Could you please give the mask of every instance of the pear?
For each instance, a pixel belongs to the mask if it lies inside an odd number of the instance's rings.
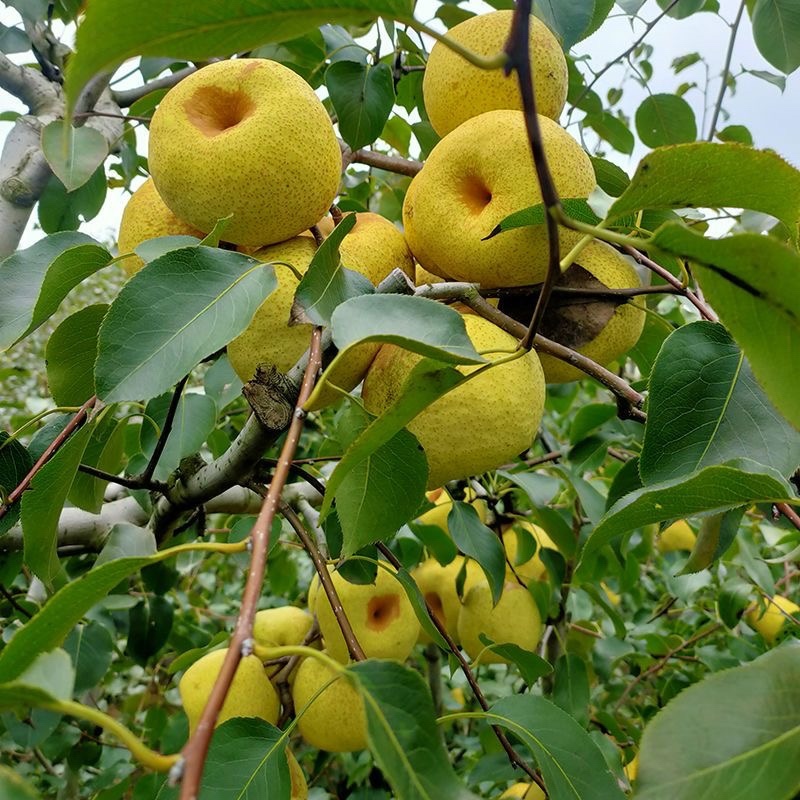
[[[745,620],[770,645],[775,643],[787,622],[791,627],[793,624],[786,615],[795,616],[800,612],[800,606],[782,595],[775,595],[767,605],[765,609],[753,606],[745,613]]]
[[[483,652],[486,646],[479,640],[479,634],[483,633],[496,644],[513,643],[528,651],[534,651],[542,636],[544,627],[537,605],[526,588],[516,583],[506,582],[501,598],[496,606],[492,606],[492,594],[487,582],[472,587],[466,595],[458,619],[458,634],[462,646],[473,661],[481,655],[481,663],[509,663],[506,659],[491,651]]]
[[[280,709],[278,694],[266,675],[261,661],[253,654],[241,659],[216,723],[218,725],[231,718],[238,717],[259,717],[274,725],[278,721]],[[227,652],[227,648],[205,654],[187,669],[179,681],[179,690],[183,706],[189,720],[190,734],[194,731],[219,673]]]
[[[542,548],[558,550],[557,546],[543,529],[525,520],[518,520],[503,531],[502,538],[507,560],[507,572],[509,580],[513,580],[515,575],[525,583],[547,579],[547,569],[541,558],[540,552]],[[532,536],[536,543],[536,550],[533,556],[522,563],[518,563],[519,534],[516,530],[521,530]]]
[[[464,557],[458,556],[447,565],[441,565],[435,558],[428,558],[412,571],[411,574],[424,597],[437,618],[444,626],[452,638],[457,639],[457,621],[461,603],[456,588],[456,578],[464,563]],[[427,643],[431,641],[427,633],[420,627],[419,643]]]
[[[388,569],[378,568],[375,584],[351,584],[335,571],[331,571],[331,578],[349,622],[357,639],[368,658],[384,658],[402,661],[409,656],[418,638],[420,627],[416,615],[403,587]],[[325,591],[316,590],[312,610],[316,614],[326,648],[332,657],[343,663],[349,660],[347,647]]]
[[[344,675],[339,675],[315,658],[304,658],[298,667],[292,691],[293,701],[298,718],[298,728],[304,740],[312,747],[331,752],[348,752],[367,748],[366,719],[363,701],[359,692]],[[316,694],[333,679],[320,695]]]
[[[297,645],[302,644],[313,623],[313,618],[307,611],[293,606],[274,607],[256,612],[253,629],[253,637],[257,645],[265,647],[275,647]]]
[[[691,551],[694,547],[696,540],[696,534],[690,526],[685,520],[679,520],[664,529],[656,539],[656,547],[662,553],[677,551]]]

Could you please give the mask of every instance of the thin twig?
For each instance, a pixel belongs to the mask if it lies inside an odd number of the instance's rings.
[[[90,110],[92,111],[80,112],[73,115],[75,119],[85,119],[93,117],[103,117],[119,119],[127,121],[137,121],[145,123],[149,123],[152,118],[150,117],[131,115],[118,114],[109,112],[103,112],[95,110]]]
[[[746,0],[741,1],[737,14],[734,21],[731,25],[731,33],[725,60],[721,77],[721,84],[718,96],[715,104],[712,118],[710,123],[707,141],[713,140],[727,87],[727,80],[730,73],[730,69],[735,42],[738,30],[746,4]]]
[[[151,481],[170,434],[184,388],[188,379],[188,373],[176,384],[164,422],[159,436],[157,440],[151,457],[143,473],[139,476],[143,483],[148,483]]]
[[[154,80],[141,86],[132,89],[124,90],[116,90],[112,91],[112,96],[119,107],[128,107],[138,100],[150,93],[156,91],[163,89],[170,89],[186,77],[195,72],[197,68],[194,66],[190,66],[170,74]]]
[[[93,477],[119,485],[129,489],[136,490],[145,489],[149,491],[155,491],[162,492],[167,490],[167,484],[153,480],[147,482],[138,477],[131,477],[121,476],[106,472],[93,466],[85,464],[80,464],[77,470]]]
[[[616,58],[605,65],[599,72],[595,74],[592,80],[582,91],[572,105],[573,110],[579,104],[603,75],[611,68],[624,59],[628,58],[639,46],[649,34],[654,27],[659,23],[678,2],[680,0],[672,0],[668,6],[656,17],[652,21],[646,25],[644,32],[635,40],[631,46],[624,51]]]
[[[704,303],[701,298],[663,267],[633,247],[625,245],[621,248],[639,263],[658,275],[678,291],[677,293],[683,296],[693,304],[703,318],[709,321],[718,322],[718,318],[714,311]]]
[[[341,601],[331,579],[327,566],[318,549],[313,539],[309,534],[296,512],[289,505],[281,504],[281,512],[292,527],[311,558],[323,589],[339,626],[351,657],[355,661],[365,661],[366,656],[355,634],[343,608]]]
[[[489,711],[489,704],[470,668],[468,661],[443,624],[426,600],[425,604],[430,620],[445,641],[449,650],[456,659],[476,699],[484,711]],[[502,729],[493,724],[492,729],[509,758],[511,764],[520,768],[544,791],[546,791],[543,780],[536,772],[517,752],[511,744]],[[402,564],[385,544],[379,542],[376,546],[385,559],[398,570],[402,568]]]
[[[84,403],[69,422],[42,454],[16,488],[10,492],[4,505],[0,506],[0,518],[2,518],[28,487],[35,476],[44,465],[56,452],[76,429],[82,425],[88,417],[89,412],[95,405],[97,401],[96,395],[92,397]]]
[[[504,50],[509,58],[505,68],[507,76],[512,70],[516,72],[521,95],[525,123],[541,196],[546,212],[546,225],[548,241],[548,263],[547,272],[538,297],[530,323],[520,342],[520,347],[530,350],[548,304],[553,287],[561,274],[557,216],[560,205],[560,199],[551,174],[544,150],[536,106],[533,79],[530,60],[529,43],[530,18],[532,10],[532,0],[519,0],[513,17],[510,34]]]
[[[21,615],[27,618],[31,618],[32,614],[26,609],[18,603],[14,597],[3,584],[0,584],[0,594],[2,594],[14,609]]]
[[[210,741],[217,718],[228,692],[241,658],[251,652],[253,625],[258,601],[261,593],[270,541],[271,527],[298,443],[306,415],[302,407],[310,395],[321,364],[321,328],[315,327],[312,332],[309,356],[293,417],[287,432],[280,459],[260,512],[251,532],[251,563],[241,601],[241,608],[226,656],[195,731],[182,750],[183,772],[180,795],[180,800],[196,800]]]
[[[662,658],[649,668],[635,677],[625,688],[622,694],[615,704],[615,712],[619,709],[635,687],[640,683],[660,671],[668,662],[672,658],[678,653],[686,649],[702,639],[712,634],[722,627],[721,623],[713,623],[710,627],[706,627],[691,637],[667,652]]]

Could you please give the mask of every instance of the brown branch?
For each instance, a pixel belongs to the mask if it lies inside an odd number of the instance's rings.
[[[464,655],[430,605],[425,599],[426,609],[431,621],[446,643],[449,650],[456,659],[476,699],[484,711],[489,711],[489,704],[478,683]],[[509,758],[511,764],[520,768],[544,791],[546,791],[543,780],[536,772],[517,752],[509,741],[503,730],[494,724],[492,729]],[[378,542],[376,546],[382,555],[398,570],[402,568],[402,564],[384,543]]]
[[[29,611],[19,604],[9,590],[2,584],[0,584],[0,592],[15,610],[22,616],[29,619],[33,616]]]
[[[557,216],[560,209],[560,199],[551,174],[544,150],[536,107],[529,49],[530,18],[532,11],[532,0],[518,0],[512,22],[511,30],[505,49],[508,59],[505,69],[507,76],[512,70],[516,72],[521,95],[524,118],[542,200],[546,210],[546,223],[549,253],[547,272],[536,303],[530,324],[520,341],[520,347],[530,351],[547,307],[553,287],[561,274]]]
[[[640,264],[646,267],[660,277],[677,290],[677,294],[682,295],[693,304],[704,319],[713,322],[718,322],[718,318],[714,311],[709,307],[690,289],[682,284],[682,282],[663,267],[633,247],[623,246],[622,250],[632,257]]]
[[[671,294],[684,295],[684,289],[671,286],[655,285],[612,289],[607,287],[602,288],[554,286],[552,290],[553,294],[575,298],[575,302],[583,302],[587,299],[602,299],[617,300],[652,294]],[[488,298],[499,297],[497,298],[525,295],[536,295],[540,292],[541,284],[524,286],[499,288],[481,290],[481,295]]]
[[[8,496],[4,505],[0,506],[0,519],[5,515],[13,503],[17,501],[39,471],[64,443],[74,431],[82,425],[88,417],[89,412],[95,405],[97,401],[96,395],[92,397],[84,403],[69,422],[42,454],[19,484]]]
[[[321,328],[315,327],[312,332],[309,356],[293,417],[289,427],[276,470],[251,533],[252,550],[250,567],[241,602],[241,608],[226,656],[195,731],[182,750],[181,767],[183,771],[180,795],[181,800],[196,800],[208,749],[218,715],[226,697],[241,658],[251,652],[253,624],[262,587],[270,541],[271,527],[298,443],[306,415],[301,407],[310,395],[321,364]]]
[[[533,344],[535,349],[569,363],[604,385],[618,397],[619,416],[624,419],[631,419],[643,423],[646,419],[646,414],[640,409],[645,398],[622,378],[586,356],[561,344],[536,334]],[[474,287],[460,283],[453,299],[461,301],[482,316],[517,338],[523,337],[527,330],[524,325],[509,317],[487,302]],[[435,294],[442,295],[445,284],[437,284]],[[427,287],[417,293],[423,296],[428,296]]]
[[[392,156],[369,150],[361,149],[353,151],[340,139],[340,146],[342,150],[343,160],[345,168],[352,163],[358,163],[411,177],[415,176],[422,168],[422,163],[414,160],[407,159],[397,156]]]
[[[355,661],[365,661],[366,656],[358,640],[346,615],[335,587],[331,579],[327,566],[318,549],[299,517],[290,506],[283,504],[280,509],[292,527],[311,558],[323,589],[339,626],[351,657]]]
[[[800,531],[800,515],[787,503],[776,503],[775,506],[780,513],[785,517]]]
[[[640,683],[656,674],[667,664],[669,660],[682,651],[715,632],[722,627],[721,623],[714,623],[711,625],[701,630],[685,641],[670,650],[652,666],[638,675],[628,684],[615,705],[615,712],[619,709],[635,687]]]

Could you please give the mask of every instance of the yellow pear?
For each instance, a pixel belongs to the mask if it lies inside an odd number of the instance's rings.
[[[451,637],[457,640],[457,621],[461,603],[456,588],[456,582],[457,576],[464,563],[463,556],[458,556],[447,565],[441,565],[435,558],[428,558],[415,568],[411,573],[424,598],[430,606],[437,618],[444,626]],[[431,641],[427,633],[420,628],[419,643],[427,643]]]
[[[340,256],[344,267],[358,272],[366,277],[376,286],[395,268],[399,268],[413,279],[414,275],[414,261],[403,234],[391,221],[379,214],[371,212],[357,212],[355,225],[345,236],[340,246]],[[331,217],[325,217],[316,224],[322,235],[327,237],[334,228]],[[347,212],[345,217],[354,212]]]
[[[442,529],[445,533],[449,532],[447,518],[453,506],[453,499],[446,489],[442,487],[426,492],[427,501],[434,503],[434,508],[430,509],[422,514],[417,521],[422,524],[436,526]],[[488,517],[488,506],[485,500],[477,496],[472,488],[468,487],[465,492],[464,501],[472,505],[475,509],[481,522],[485,524]]]
[[[490,110],[501,109],[523,110],[516,74],[506,77],[502,69],[486,70],[474,66],[442,42],[437,42],[433,47],[426,65],[423,82],[424,103],[432,126],[440,136],[444,136],[468,119]],[[558,41],[542,21],[531,15],[530,22],[529,47],[538,113],[558,121],[566,100],[568,81],[566,58]],[[499,10],[469,18],[450,29],[447,36],[479,55],[492,56],[502,51],[509,36],[513,14],[512,10]]]
[[[304,658],[298,667],[292,691],[293,702],[298,718],[298,728],[304,740],[313,747],[330,752],[348,752],[367,748],[366,717],[363,701],[359,692],[343,674],[339,676],[326,665],[314,658]],[[315,697],[322,687],[335,678],[327,688]]]
[[[482,473],[510,461],[530,446],[540,423],[544,404],[544,381],[537,355],[531,351],[513,361],[490,368],[436,400],[407,425],[407,429],[416,436],[425,451],[429,467],[428,489],[433,489],[451,481]],[[377,416],[387,409],[401,392],[409,374],[421,357],[394,345],[384,345],[369,368],[362,390],[362,396],[366,409]],[[494,361],[516,351],[517,340],[488,321],[474,315],[463,315],[466,331],[477,351]],[[466,375],[479,367],[462,365],[459,369]]]
[[[645,319],[644,302],[640,296],[618,304],[601,299],[577,303],[568,295],[555,293],[552,298],[539,330],[543,335],[575,350],[603,365],[609,364],[636,344],[643,330]],[[637,272],[624,256],[605,243],[594,242],[584,249],[573,264],[562,275],[557,285],[571,288],[612,289],[633,288],[641,285]],[[562,383],[581,379],[586,376],[581,370],[555,357],[540,353],[541,363],[547,383]]]
[[[332,204],[338,189],[342,165],[340,148],[327,111],[310,86],[292,70],[272,60],[242,58],[211,63],[184,79],[167,93],[151,119],[148,163],[157,188],[166,203],[182,220],[208,233],[219,219],[233,215],[223,235],[234,244],[260,246],[291,239],[317,222]]]
[[[483,652],[486,646],[479,640],[479,634],[483,633],[496,644],[513,643],[528,651],[534,651],[542,636],[544,627],[536,603],[526,588],[517,583],[505,582],[503,593],[497,605],[493,607],[490,586],[485,582],[472,587],[466,595],[459,614],[457,627],[461,645],[473,661],[481,655],[481,663],[509,663],[506,659],[491,651]]]
[[[500,795],[499,800],[503,800],[506,798],[523,798],[523,800],[545,800],[546,797],[537,784],[531,783],[518,782],[514,784]]]
[[[253,654],[241,659],[225,701],[218,716],[217,725],[233,717],[258,717],[276,725],[280,712],[280,703],[278,694],[266,675],[261,661]],[[179,681],[179,690],[183,706],[188,718],[190,733],[194,731],[219,673],[227,652],[227,648],[205,654],[187,669]]]
[[[313,617],[305,610],[292,606],[283,606],[258,611],[255,616],[253,631],[253,637],[256,643],[263,647],[276,647],[297,645],[302,644],[313,623]]]
[[[657,549],[662,553],[677,551],[691,551],[694,547],[696,540],[696,534],[685,520],[679,520],[666,528],[657,536],[656,543]]]
[[[487,111],[468,120],[446,136],[434,148],[421,171],[413,178],[404,200],[403,219],[406,239],[415,258],[429,272],[454,280],[476,282],[485,288],[508,287],[540,283],[546,275],[548,259],[547,232],[544,224],[514,229],[484,240],[508,214],[542,202],[522,112],[511,110]],[[596,183],[592,162],[576,141],[554,121],[540,116],[542,140],[554,182],[561,196],[567,198],[588,197]],[[566,253],[581,237],[577,232],[561,229],[559,236],[562,253]]]
[[[248,327],[228,345],[227,352],[232,367],[243,382],[252,379],[259,364],[274,364],[282,372],[288,371],[309,346],[312,326],[308,324],[288,325],[295,292],[300,281],[290,267],[275,263],[274,267],[277,286],[256,311]],[[284,262],[289,264],[302,276],[306,271],[316,251],[316,246],[313,239],[298,236],[285,242],[256,250],[252,256],[262,262]]]
[[[775,595],[765,608],[761,605],[755,605],[748,609],[745,615],[746,622],[769,644],[774,644],[786,624],[793,628],[794,624],[786,615],[795,616],[800,612],[800,607],[790,599],[780,595]]]
[[[289,766],[291,785],[291,791],[290,800],[307,800],[308,796],[308,788],[305,776],[294,754],[287,748],[286,753],[287,761]]]
[[[625,774],[629,782],[632,783],[636,780],[638,775],[639,753],[637,752],[631,760],[623,768]]]
[[[544,529],[525,520],[519,520],[504,530],[502,538],[507,560],[507,572],[509,579],[513,579],[514,573],[525,583],[547,579],[547,570],[540,554],[541,548],[545,548],[558,551],[557,547]],[[519,529],[531,535],[536,542],[536,550],[533,556],[522,563],[517,563],[518,557],[519,537],[515,529]]]
[[[419,264],[416,264],[415,271],[415,285],[419,287],[426,284],[434,285],[438,283],[446,282],[447,279],[441,277],[427,270]]]
[[[131,253],[139,244],[150,239],[175,235],[188,235],[201,239],[206,235],[182,221],[167,207],[159,195],[150,177],[132,194],[126,205],[121,218],[118,239],[119,254]],[[142,259],[135,255],[131,255],[120,262],[128,275],[133,275],[145,265]]]
[[[343,608],[358,641],[368,658],[384,658],[402,661],[409,656],[419,635],[419,623],[412,606],[402,586],[389,569],[379,568],[374,584],[353,584],[344,579],[339,572],[331,570],[331,578]],[[316,591],[312,611],[316,614],[326,649],[332,657],[342,662],[348,661],[349,657],[346,644],[326,594],[322,591]]]

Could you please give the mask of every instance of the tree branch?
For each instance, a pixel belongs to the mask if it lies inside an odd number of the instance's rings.
[[[713,140],[722,105],[727,89],[727,81],[730,73],[730,69],[735,42],[738,30],[746,4],[746,0],[741,0],[737,14],[734,21],[730,26],[731,32],[721,78],[721,85],[714,109],[708,132],[707,141]]]
[[[185,78],[194,73],[198,68],[194,66],[189,66],[170,74],[156,79],[136,88],[124,90],[112,90],[111,94],[116,104],[121,108],[125,108],[130,106],[134,103],[152,92],[172,88]]]
[[[321,328],[313,328],[310,352],[294,413],[281,453],[278,465],[256,521],[251,532],[252,553],[250,568],[242,596],[241,609],[226,656],[195,731],[181,752],[183,769],[180,796],[181,800],[196,800],[206,756],[215,724],[232,682],[241,658],[252,652],[252,632],[257,605],[261,592],[269,547],[271,527],[298,443],[306,415],[301,408],[310,395],[321,364]]]
[[[162,428],[155,444],[153,452],[149,461],[145,469],[139,478],[145,485],[152,480],[156,468],[166,446],[173,424],[182,395],[184,388],[189,376],[187,373],[175,386],[165,418]]]
[[[518,0],[512,22],[511,31],[505,49],[508,59],[505,69],[508,76],[512,69],[516,72],[521,95],[525,123],[541,195],[546,211],[546,226],[549,252],[547,272],[538,297],[530,323],[520,341],[520,346],[528,351],[532,347],[537,331],[545,313],[553,287],[561,274],[560,263],[560,245],[558,235],[558,212],[560,208],[560,199],[552,177],[544,150],[536,107],[533,79],[530,61],[529,42],[530,18],[532,11],[532,0]]]
[[[59,102],[59,93],[55,85],[45,78],[40,71],[24,66],[16,65],[5,55],[0,52],[0,87],[22,101],[28,108],[31,114],[37,115],[50,108]]]
[[[361,163],[369,166],[412,177],[416,175],[423,167],[421,162],[400,157],[387,155],[370,150],[361,149],[353,151],[340,139],[340,147],[342,151],[344,169],[352,163]]]

